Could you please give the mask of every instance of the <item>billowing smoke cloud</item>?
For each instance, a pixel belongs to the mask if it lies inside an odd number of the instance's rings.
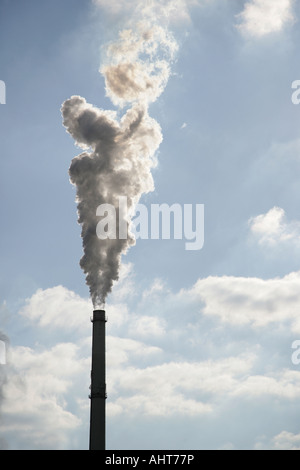
[[[62,104],[63,124],[84,152],[73,159],[69,171],[71,181],[77,188],[78,220],[82,227],[82,236],[84,253],[80,263],[86,277],[94,307],[102,306],[112,287],[114,281],[118,279],[121,257],[135,242],[134,237],[128,229],[128,236],[125,240],[118,237],[118,224],[130,224],[130,220],[122,220],[125,216],[119,209],[119,197],[126,195],[129,213],[138,202],[142,194],[153,191],[154,185],[151,171],[156,164],[155,154],[162,140],[160,125],[148,115],[149,104],[157,99],[163,91],[170,75],[170,63],[176,51],[176,43],[167,30],[155,25],[146,26],[142,20],[135,27],[121,32],[117,41],[107,46],[107,57],[100,70],[105,79],[106,93],[123,114],[121,118],[116,111],[102,110],[88,103],[81,96],[73,96]],[[96,229],[99,219],[96,213],[100,204],[110,204],[116,208],[117,238],[101,240],[97,237]]]

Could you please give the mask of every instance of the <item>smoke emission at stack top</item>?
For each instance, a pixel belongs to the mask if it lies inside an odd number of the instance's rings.
[[[86,282],[89,287],[94,308],[102,308],[114,282],[118,279],[121,260],[121,256],[136,242],[129,229],[127,239],[101,240],[97,237],[96,228],[99,218],[96,214],[97,207],[101,204],[110,204],[115,206],[118,221],[119,213],[119,196],[127,196],[128,212],[132,211],[142,195],[155,189],[151,171],[156,165],[155,153],[162,141],[162,133],[159,125],[148,113],[149,104],[157,99],[164,90],[170,74],[170,62],[176,50],[176,43],[168,32],[160,26],[147,27],[141,21],[134,29],[128,29],[121,32],[117,41],[107,47],[107,60],[100,70],[105,79],[106,92],[114,104],[119,107],[119,113],[127,107],[120,119],[116,111],[102,110],[88,103],[81,96],[73,96],[62,104],[63,124],[76,142],[84,151],[73,159],[69,171],[71,183],[75,185],[77,192],[78,222],[82,225],[83,255],[80,264],[86,276]],[[127,227],[131,221],[126,219]]]

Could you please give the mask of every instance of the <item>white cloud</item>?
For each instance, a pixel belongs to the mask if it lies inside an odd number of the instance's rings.
[[[159,416],[193,416],[216,412],[223,400],[236,399],[242,399],[250,402],[266,396],[282,400],[295,401],[300,394],[300,371],[280,370],[276,372],[257,375],[252,373],[257,357],[251,354],[212,361],[212,360],[196,362],[170,362],[144,368],[126,367],[124,363],[122,368],[112,369],[109,373],[109,380],[114,392],[113,396],[108,405],[108,416],[115,416],[119,414]]]
[[[163,352],[160,348],[153,346],[148,346],[139,341],[134,340],[129,338],[123,338],[112,336],[107,336],[107,362],[108,368],[116,369],[118,367],[122,366],[127,363],[131,363],[132,359],[147,357],[152,357]]]
[[[300,450],[300,434],[295,434],[291,432],[284,430],[269,440],[264,436],[256,443],[255,448],[257,450],[267,449],[272,450]]]
[[[294,434],[290,432],[284,431],[279,434],[273,438],[273,448],[279,450],[300,450],[300,434]]]
[[[234,325],[247,325],[257,328],[264,327],[271,324],[278,325],[288,322],[293,332],[300,333],[300,322],[299,318],[300,304],[300,272],[295,272],[287,275],[282,278],[277,278],[265,280],[257,278],[252,278],[228,276],[216,277],[218,276],[211,276],[203,279],[199,279],[192,289],[185,291],[181,291],[180,296],[192,299],[201,305],[201,301],[205,304],[202,310],[203,314],[220,318],[224,322]]]
[[[218,361],[205,361],[196,363],[180,362],[172,362],[144,368],[129,367],[110,371],[110,380],[114,387],[120,395],[108,407],[108,414],[115,415],[119,413],[158,416],[176,416],[180,415],[193,416],[214,411],[215,396],[230,394],[236,387],[241,377],[248,373],[252,366],[254,360],[254,356],[243,357],[222,359]]]
[[[162,391],[157,390],[156,394],[134,394],[134,396],[123,398],[125,397],[120,397],[113,403],[108,405],[108,416],[115,416],[119,414],[125,414],[158,417],[166,417],[182,415],[189,416],[201,415],[212,411],[211,405],[205,403],[184,397],[184,395],[179,393],[174,393],[168,390],[165,396],[165,389],[161,390]]]
[[[163,294],[164,293],[169,292],[168,288],[167,287],[162,279],[155,279],[149,289],[144,290],[142,297],[143,300],[146,300],[150,298],[152,299]]]
[[[120,269],[119,277],[118,281],[114,283],[112,294],[113,301],[114,303],[122,301],[122,300],[131,298],[136,295],[134,280],[134,274],[133,267],[132,263],[122,263]]]
[[[260,397],[264,395],[273,396],[281,398],[291,399],[292,400],[298,398],[300,391],[300,374],[298,371],[290,370],[281,370],[273,375],[252,375],[238,385],[234,392],[234,396],[242,395],[248,397],[254,396]]]
[[[251,0],[246,3],[243,11],[238,16],[240,23],[237,27],[245,34],[255,37],[262,37],[271,33],[277,33],[283,30],[284,27],[295,20],[293,13],[293,0]]]
[[[250,219],[249,222],[250,229],[252,233],[257,239],[260,244],[274,245],[283,242],[300,243],[300,223],[296,221],[287,222],[285,212],[281,207],[274,207],[265,214],[261,214]]]
[[[155,317],[145,315],[143,316],[134,316],[130,323],[129,333],[137,337],[143,338],[150,337],[160,337],[166,334],[166,326],[165,322],[163,318]]]
[[[190,289],[173,294],[169,289],[160,289],[158,280],[140,294],[141,304],[134,310],[123,304],[113,304],[106,306],[109,318],[107,341],[107,419],[122,420],[130,415],[132,421],[163,419],[167,426],[181,419],[193,419],[198,416],[206,420],[211,415],[216,422],[229,406],[246,403],[248,408],[265,398],[291,404],[296,402],[300,392],[300,373],[296,370],[276,366],[276,361],[270,352],[271,363],[266,361],[260,343],[247,342],[248,326],[252,326],[254,338],[258,329],[271,324],[300,333],[298,315],[300,303],[300,273],[292,273],[286,277],[267,280],[226,276],[201,279]],[[69,448],[75,445],[71,439],[75,432],[85,436],[88,428],[89,412],[88,390],[90,377],[91,333],[89,319],[80,311],[87,308],[86,301],[64,288],[58,287],[44,291],[40,290],[26,301],[21,318],[25,318],[45,336],[51,324],[53,333],[49,336],[53,346],[13,347],[10,373],[6,384],[0,432],[13,448]],[[56,333],[66,329],[71,311],[76,312],[74,323],[78,320],[80,327],[73,342],[57,342]],[[236,325],[246,333],[242,342],[235,337],[230,327]],[[154,299],[153,314],[142,306]],[[223,444],[237,446],[231,437],[227,436]],[[209,316],[212,321],[208,330],[204,320]],[[158,318],[156,305],[163,305]],[[268,446],[275,445],[269,436]],[[292,349],[286,353],[290,357]],[[66,318],[61,320],[62,312]]]
[[[87,320],[90,316],[92,311],[92,305],[90,300],[84,299],[73,292],[62,286],[58,286],[44,290],[40,289],[30,298],[26,300],[25,306],[21,309],[20,314],[34,322],[41,327],[55,328],[59,327],[67,329],[75,328],[79,329],[88,324]]]
[[[7,376],[7,381],[3,389],[4,395],[1,417],[0,433],[7,439],[9,439],[15,449],[29,448],[33,449],[63,449],[69,445],[68,439],[71,433],[77,429],[81,423],[80,418],[68,409],[68,394],[73,392],[76,378],[84,372],[88,366],[87,361],[79,357],[78,348],[73,344],[59,344],[48,350],[39,352],[27,347],[16,347],[11,349],[11,364]]]

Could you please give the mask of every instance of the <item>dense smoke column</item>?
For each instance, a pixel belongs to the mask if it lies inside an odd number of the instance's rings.
[[[95,307],[104,303],[107,295],[111,290],[113,282],[118,279],[121,257],[135,241],[129,231],[126,239],[118,238],[118,229],[116,239],[99,240],[96,229],[99,218],[97,214],[97,208],[102,204],[110,204],[116,208],[117,220],[119,220],[119,196],[126,196],[129,210],[137,203],[142,193],[152,191],[154,187],[151,170],[156,163],[152,156],[162,139],[160,129],[157,123],[150,118],[145,110],[138,106],[128,110],[120,123],[109,113],[93,107],[80,97],[73,97],[64,103],[62,110],[64,118],[64,124],[79,144],[89,144],[92,151],[83,153],[73,159],[69,171],[71,182],[76,186],[77,194],[78,220],[82,227],[82,235],[84,254],[80,262],[81,267],[86,275],[86,281],[90,289],[90,293]]]
[[[115,208],[118,223],[130,225],[130,220],[120,220],[121,217],[129,217],[119,212],[119,198],[126,196],[128,205],[126,213],[131,215],[142,194],[155,190],[151,171],[157,165],[155,154],[163,138],[159,124],[148,115],[149,104],[157,99],[164,89],[170,74],[169,62],[176,49],[176,44],[165,30],[160,27],[145,28],[145,24],[139,23],[134,33],[132,29],[122,31],[118,41],[109,45],[107,51],[107,62],[100,68],[105,80],[107,94],[123,114],[121,118],[116,111],[102,110],[88,103],[81,96],[73,96],[62,104],[63,124],[84,152],[73,159],[69,171],[71,183],[76,186],[76,198],[78,210],[78,222],[82,225],[83,255],[80,264],[86,276],[86,282],[89,287],[94,308],[102,308],[114,282],[118,279],[121,257],[136,242],[129,230],[126,238],[119,237],[117,229],[115,238],[98,239],[96,230],[99,219],[97,208],[103,204],[110,204]]]

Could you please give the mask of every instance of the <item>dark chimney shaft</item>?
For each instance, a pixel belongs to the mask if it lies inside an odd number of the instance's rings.
[[[105,450],[105,409],[106,391],[105,340],[105,327],[106,319],[104,310],[94,310],[93,317],[92,358],[91,383],[91,392],[90,397],[91,401],[90,414],[90,450]]]

